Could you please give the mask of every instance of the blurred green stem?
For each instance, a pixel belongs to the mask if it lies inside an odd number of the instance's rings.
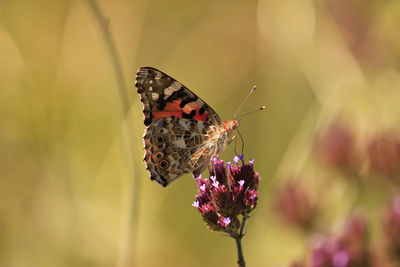
[[[240,267],[244,267],[246,266],[243,254],[242,244],[241,242],[244,235],[245,234],[243,234],[247,218],[248,218],[247,215],[244,215],[242,221],[239,233],[232,236],[235,239],[237,247],[238,257],[238,266]]]
[[[115,72],[119,95],[122,108],[122,120],[125,136],[126,147],[129,147],[127,152],[131,161],[132,166],[131,178],[132,186],[129,186],[128,200],[127,204],[129,208],[126,225],[122,231],[126,231],[121,236],[125,237],[123,246],[120,251],[118,262],[117,266],[135,266],[135,250],[133,241],[137,234],[138,208],[139,201],[140,183],[139,179],[135,179],[139,175],[135,175],[136,171],[135,164],[136,158],[132,144],[131,136],[134,136],[134,132],[132,128],[133,123],[130,116],[126,116],[129,112],[130,105],[128,100],[127,89],[125,84],[125,80],[122,69],[122,65],[113,39],[109,27],[109,20],[105,18],[96,0],[87,0],[100,26],[105,43],[108,48]]]
[[[108,19],[104,17],[104,16],[99,6],[95,0],[87,0],[93,12],[101,27],[102,32],[105,42],[108,47],[111,57],[113,64],[115,70],[116,80],[118,84],[118,88],[120,97],[120,100],[122,104],[123,114],[127,114],[129,110],[129,105],[126,86],[125,85],[125,81],[122,69],[122,65],[115,46],[114,41],[112,38],[111,33],[109,29],[110,24]]]

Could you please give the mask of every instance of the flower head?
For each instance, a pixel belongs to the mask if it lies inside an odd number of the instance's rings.
[[[376,173],[381,174],[388,177],[397,177],[400,173],[400,138],[397,134],[391,133],[383,133],[374,137],[373,137],[368,146],[368,153],[371,169]]]
[[[367,241],[367,227],[365,219],[358,215],[354,215],[346,224],[342,232],[336,235],[327,236],[323,235],[315,236],[312,242],[310,265],[312,267],[366,267],[371,266],[371,259]]]
[[[316,144],[316,150],[317,154],[322,160],[326,165],[337,168],[351,168],[353,163],[353,149],[355,144],[355,140],[354,133],[346,126],[339,122],[334,122],[336,123],[331,124],[327,129],[318,136]]]
[[[275,202],[275,207],[276,211],[281,218],[285,221],[292,225],[299,226],[301,229],[308,230],[313,226],[317,213],[317,209],[316,205],[312,200],[309,192],[299,183],[294,181],[290,181],[284,185],[278,192]]]
[[[384,216],[383,221],[385,237],[385,241],[386,250],[391,258],[398,263],[400,263],[400,205],[400,195],[397,195],[394,199],[390,206],[387,210]]]
[[[237,234],[241,224],[238,216],[248,217],[248,215],[256,206],[258,198],[258,193],[257,191],[260,178],[258,173],[254,171],[252,160],[249,164],[245,163],[243,154],[234,157],[234,165],[229,162],[226,164],[217,157],[211,160],[210,177],[205,179],[200,178],[196,178],[198,186],[198,193],[195,201],[192,205],[198,209],[210,229],[217,231],[224,231],[232,235]]]

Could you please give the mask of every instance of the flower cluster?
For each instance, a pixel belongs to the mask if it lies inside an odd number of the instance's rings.
[[[310,267],[366,267],[371,266],[371,259],[367,239],[367,225],[365,219],[358,215],[354,215],[347,223],[343,232],[337,235],[328,236],[320,235],[315,237],[312,243],[311,257],[310,262]]]
[[[383,223],[384,227],[386,246],[387,253],[388,253],[390,258],[392,258],[395,262],[400,263],[400,195],[395,197],[395,198],[391,206],[387,211],[384,217]]]
[[[397,177],[400,173],[400,138],[396,134],[387,132],[389,133],[382,133],[373,137],[367,147],[367,154],[369,159],[369,163],[371,170],[375,172],[383,175],[387,177]]]
[[[318,137],[316,144],[316,150],[317,154],[328,166],[338,168],[342,168],[347,169],[352,167],[353,155],[353,150],[355,143],[355,138],[353,132],[348,128],[339,122],[336,122],[331,125],[322,133]]]
[[[275,201],[275,208],[277,213],[282,219],[288,223],[301,228],[305,230],[310,230],[313,226],[317,213],[317,209],[316,204],[312,200],[309,192],[299,183],[295,181],[290,181],[285,184],[282,187],[278,192]]]
[[[396,178],[400,173],[400,134],[396,131],[386,131],[371,135],[366,138],[362,138],[344,124],[340,122],[334,122],[324,131],[318,134],[315,144],[315,151],[317,156],[327,165],[340,170],[349,171],[356,174],[374,174],[390,178]]]
[[[198,185],[198,193],[195,200],[192,205],[198,209],[210,229],[216,231],[223,231],[228,233],[233,236],[239,235],[239,230],[242,224],[238,218],[242,214],[244,221],[248,215],[256,206],[258,198],[258,193],[257,191],[260,178],[258,173],[254,171],[253,164],[254,160],[250,160],[248,164],[244,163],[244,155],[234,156],[234,163],[229,162],[225,164],[218,157],[211,160],[210,177],[203,180],[200,176],[196,178]]]

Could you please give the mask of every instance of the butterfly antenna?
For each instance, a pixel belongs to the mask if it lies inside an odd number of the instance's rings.
[[[239,107],[234,116],[234,120],[241,109],[242,107],[247,101],[250,95],[256,90],[256,86],[254,86],[246,97],[242,103]]]
[[[249,115],[261,110],[265,110],[267,108],[264,106],[262,106],[258,108],[257,109],[250,112],[244,114],[239,117],[239,120],[245,116]]]
[[[241,154],[244,155],[244,147],[245,143],[243,138],[238,128],[237,131],[242,142],[242,145]],[[235,152],[236,154],[236,151]]]
[[[237,140],[239,139],[235,138],[234,151],[234,152],[237,157],[238,153],[237,155],[237,149],[236,151],[237,147]]]

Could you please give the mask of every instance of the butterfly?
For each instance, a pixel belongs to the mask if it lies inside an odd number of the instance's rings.
[[[184,174],[193,173],[194,177],[198,177],[207,167],[211,159],[225,149],[229,143],[233,140],[235,131],[239,125],[239,120],[222,121],[216,112],[198,96],[186,87],[166,74],[152,67],[140,67],[137,73],[135,84],[143,106],[144,122],[146,129],[143,138],[145,154],[144,160],[151,179],[165,187]]]

